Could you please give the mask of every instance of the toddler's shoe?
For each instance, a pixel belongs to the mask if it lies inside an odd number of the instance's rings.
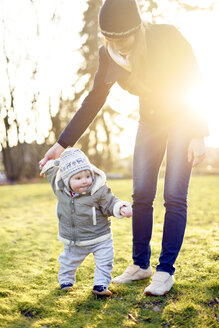
[[[93,288],[92,293],[99,296],[108,296],[108,297],[112,296],[112,292],[105,287],[101,285],[95,285]]]
[[[160,271],[156,271],[153,276],[151,284],[145,288],[144,293],[144,294],[148,295],[152,295],[161,296],[166,294],[169,292],[173,285],[175,280],[174,279],[173,275],[168,274],[170,273]]]
[[[123,274],[112,279],[112,283],[121,284],[129,283],[138,280],[142,280],[148,278],[152,275],[152,269],[150,265],[147,269],[141,269],[140,266],[134,264],[130,264],[132,265],[129,265]]]
[[[61,290],[64,291],[69,292],[73,291],[73,287],[72,289],[73,285],[74,284],[68,283],[66,284],[61,284]]]

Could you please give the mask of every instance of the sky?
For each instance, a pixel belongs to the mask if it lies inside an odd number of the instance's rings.
[[[51,95],[52,111],[57,110],[58,100],[61,90],[64,97],[70,97],[73,91],[72,86],[76,78],[75,73],[82,61],[78,51],[81,41],[78,33],[83,25],[82,18],[83,11],[86,7],[86,1],[58,0],[36,0],[34,6],[28,0],[0,0],[0,39],[5,40],[7,53],[13,54],[15,59],[14,68],[15,72],[12,76],[12,82],[16,82],[16,106],[22,112],[21,119],[23,123],[23,135],[29,135],[29,143],[33,137],[33,128],[24,121],[30,114],[38,123],[38,142],[42,142],[50,123],[48,112],[48,95]],[[219,60],[219,44],[218,40],[219,22],[219,0],[214,1],[216,5],[214,11],[203,10],[195,12],[191,12],[179,10],[173,1],[159,0],[159,13],[164,16],[158,19],[158,23],[170,23],[176,25],[193,47],[204,80],[203,92],[205,99],[205,111],[208,118],[211,136],[206,138],[206,144],[210,147],[219,147],[219,131],[218,127],[219,117]],[[115,85],[107,102],[117,111],[127,115],[138,107],[138,101],[136,97],[130,95]],[[120,139],[123,157],[132,152],[137,125],[137,122],[124,117],[119,123],[125,127],[125,131]],[[37,105],[40,110],[38,114],[30,111],[31,94],[33,89],[37,89],[40,85],[40,92]],[[0,95],[7,92],[7,84],[4,79],[5,75],[4,65],[0,65]],[[37,62],[37,74],[34,81],[30,82],[33,65]],[[207,0],[192,0],[186,2],[205,6]],[[3,55],[0,50],[0,61],[3,62]],[[18,69],[15,62],[23,64]],[[151,19],[146,13],[144,18]],[[127,147],[127,137],[130,141]],[[204,105],[202,100],[200,105]],[[38,30],[38,38],[36,33]]]

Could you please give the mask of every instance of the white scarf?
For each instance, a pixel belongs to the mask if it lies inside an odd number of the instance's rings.
[[[119,53],[115,53],[113,49],[111,48],[109,44],[108,43],[107,49],[109,54],[114,61],[119,65],[125,69],[129,71],[131,71],[131,68],[130,63],[128,58],[128,54],[127,56],[123,56]]]

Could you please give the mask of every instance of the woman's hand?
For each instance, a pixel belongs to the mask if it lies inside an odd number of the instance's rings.
[[[188,152],[188,162],[192,162],[192,167],[194,167],[200,164],[204,159],[206,155],[206,149],[204,141],[204,138],[196,138],[192,139],[189,145]]]
[[[65,149],[60,144],[56,142],[46,153],[44,156],[44,158],[40,160],[39,165],[41,171],[43,167],[45,165],[47,161],[51,159],[55,159],[59,158],[61,154]],[[42,175],[44,174],[39,174]]]

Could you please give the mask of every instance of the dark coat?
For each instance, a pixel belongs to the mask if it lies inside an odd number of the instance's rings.
[[[191,137],[203,137],[208,135],[208,127],[206,121],[188,104],[186,96],[188,91],[195,86],[200,79],[200,72],[194,55],[191,47],[179,31],[174,26],[165,24],[149,24],[146,29],[146,35],[147,53],[145,57],[148,69],[147,74],[147,86],[151,91],[148,97],[139,96],[140,106],[140,121],[147,122],[154,124],[169,124],[170,120],[173,124],[176,121],[185,126],[185,133],[191,134]],[[94,79],[93,87],[74,116],[60,136],[58,141],[65,149],[68,145],[73,146],[81,136],[93,120],[104,104],[111,88],[116,81],[123,87],[130,73],[115,62],[109,55],[105,47],[103,45],[99,50],[99,66]]]

